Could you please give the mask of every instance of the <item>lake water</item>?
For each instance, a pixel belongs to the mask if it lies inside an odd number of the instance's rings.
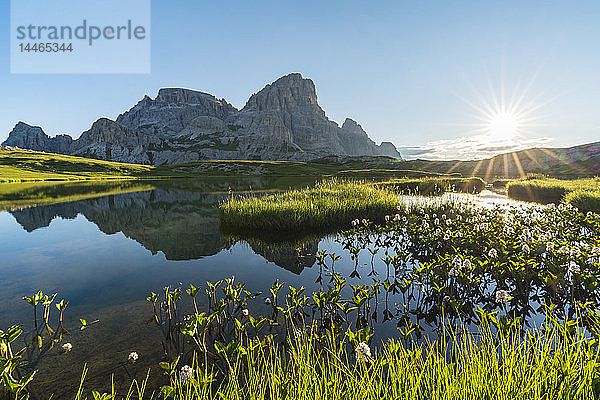
[[[294,287],[305,286],[308,292],[328,284],[330,277],[315,264],[317,250],[333,251],[343,257],[336,263],[336,272],[349,278],[355,269],[355,264],[335,236],[306,239],[301,244],[273,245],[259,241],[235,241],[220,232],[216,205],[228,196],[227,189],[269,189],[269,182],[236,182],[232,183],[188,182],[138,192],[118,194],[70,202],[0,212],[0,330],[17,323],[30,325],[33,310],[21,298],[40,290],[70,301],[66,316],[66,324],[72,335],[65,340],[73,343],[73,351],[64,355],[58,346],[47,354],[38,365],[40,371],[33,386],[34,396],[45,398],[53,391],[57,399],[74,392],[85,362],[89,366],[88,386],[107,388],[113,374],[117,388],[122,390],[131,377],[143,377],[150,367],[153,371],[151,382],[161,383],[157,365],[162,355],[160,330],[146,322],[152,315],[152,306],[144,299],[151,291],[160,292],[163,287],[194,284],[204,286],[206,281],[214,281],[233,276],[246,284],[249,290],[266,292],[276,279]],[[350,283],[372,283],[371,266],[362,259],[358,275],[348,279]],[[395,335],[395,323],[379,325],[375,342]],[[477,200],[484,204],[507,203],[507,198],[485,191]],[[268,310],[261,297],[249,306],[252,314],[266,314]],[[80,318],[99,322],[82,332],[78,331]],[[139,352],[139,362],[132,366],[125,362],[130,351]],[[381,279],[386,273],[385,265],[377,260],[373,266]],[[390,308],[395,307],[394,299],[381,299]],[[317,283],[320,273],[323,281]]]

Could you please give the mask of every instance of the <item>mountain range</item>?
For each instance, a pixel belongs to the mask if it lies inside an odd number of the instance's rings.
[[[210,94],[183,88],[162,88],[154,99],[146,96],[129,110],[119,115],[115,120],[100,118],[76,139],[64,134],[50,137],[39,127],[18,122],[3,145],[53,153],[73,155],[104,160],[157,165],[186,163],[204,159],[283,160],[305,161],[330,155],[371,156],[381,155],[401,159],[401,155],[391,142],[383,142],[379,145],[372,141],[358,123],[348,117],[341,126],[328,118],[318,103],[315,86],[312,80],[304,78],[297,72],[278,79],[251,96],[243,108],[239,110],[229,103]]]

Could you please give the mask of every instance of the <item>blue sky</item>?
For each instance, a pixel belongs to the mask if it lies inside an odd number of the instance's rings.
[[[40,126],[50,135],[66,132],[76,137],[101,116],[114,118],[147,94],[154,97],[160,87],[186,87],[209,92],[242,108],[249,95],[286,73],[299,72],[315,82],[320,104],[331,119],[341,124],[346,116],[357,120],[375,141],[390,140],[400,147],[404,155],[428,158],[478,158],[503,150],[543,145],[552,147],[576,145],[600,140],[600,50],[600,2],[528,1],[392,1],[388,2],[318,1],[261,1],[217,2],[180,0],[176,2],[152,0],[152,59],[150,75],[28,75],[10,74],[9,44],[10,26],[8,1],[2,1],[0,49],[4,55],[0,71],[0,141],[5,139],[17,120]],[[506,98],[524,98],[513,114],[526,113],[514,135],[490,135],[489,118],[481,109],[501,96],[503,86]]]

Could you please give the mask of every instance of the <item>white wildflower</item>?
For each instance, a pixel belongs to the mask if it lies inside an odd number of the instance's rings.
[[[456,268],[460,269],[462,266],[462,260],[459,256],[455,256],[452,262],[454,268]]]
[[[133,364],[134,363],[138,360],[139,357],[137,352],[131,352],[128,357],[128,361]]]
[[[390,221],[390,215],[386,215],[385,217],[385,221],[388,222]]]
[[[569,266],[569,271],[570,273],[575,275],[576,274],[580,274],[581,270],[581,269],[578,265],[574,264]]]
[[[509,300],[509,296],[507,291],[505,290],[498,290],[495,295],[496,299],[496,302],[500,304],[505,304]]]
[[[71,343],[66,343],[62,345],[62,350],[66,353],[70,352],[71,351],[73,346],[72,345]]]
[[[242,310],[242,315],[244,316],[248,316],[249,314],[249,310],[245,308],[243,309]]]
[[[271,298],[267,297],[268,298],[265,298],[264,302],[266,305],[270,305],[272,303]]]
[[[549,252],[554,251],[555,247],[554,242],[547,242],[546,245],[546,251]]]
[[[359,343],[355,350],[357,360],[367,360],[371,359],[371,352],[370,348],[367,343],[362,342],[360,343]]]
[[[472,264],[470,260],[466,259],[463,261],[462,268],[466,269],[470,269],[472,266]]]
[[[558,251],[559,254],[568,254],[570,253],[569,248],[565,245],[564,245],[560,247]]]
[[[523,252],[528,253],[530,252],[530,248],[527,244],[523,244],[522,249]]]
[[[570,251],[570,256],[575,258],[580,256],[581,254],[581,249],[580,251],[579,247],[573,247]]]
[[[182,384],[185,384],[187,381],[193,377],[193,369],[189,366],[188,365],[184,365],[181,369],[180,374],[180,379]]]
[[[496,249],[492,248],[491,248],[488,253],[488,256],[491,258],[496,258],[498,255],[498,253]]]
[[[593,256],[600,256],[600,247],[593,247],[591,250],[592,257]]]
[[[449,276],[458,276],[459,273],[457,269],[453,267],[454,268],[451,268],[449,272]]]

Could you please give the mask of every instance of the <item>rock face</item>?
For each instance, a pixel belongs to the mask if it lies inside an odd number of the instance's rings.
[[[45,134],[41,127],[35,126],[31,126],[20,121],[13,129],[5,142],[3,142],[3,145],[10,146],[39,151],[43,151],[63,154],[68,153],[73,140],[69,135],[57,135],[56,137],[52,138]]]
[[[224,100],[202,92],[178,88],[161,89],[155,99],[146,96],[132,108],[120,115],[115,121],[102,117],[76,140],[64,134],[51,139],[39,128],[19,122],[3,144],[28,149],[97,158],[106,160],[160,165],[165,164],[175,164],[205,159],[307,160],[332,155],[383,155],[402,158],[390,141],[377,146],[358,123],[348,118],[341,126],[328,119],[318,102],[314,83],[295,72],[278,79],[250,97],[243,109],[239,110]]]

